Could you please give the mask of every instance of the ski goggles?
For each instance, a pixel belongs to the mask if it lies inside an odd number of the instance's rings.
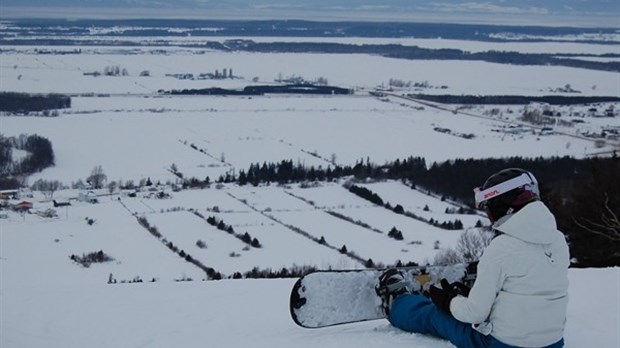
[[[517,188],[528,185],[531,185],[533,190],[537,191],[536,187],[537,183],[536,179],[532,176],[528,175],[527,173],[523,173],[523,174],[519,176],[493,186],[486,189],[482,190],[478,187],[474,189],[475,201],[475,206],[479,209],[483,209],[485,206],[487,201],[493,198],[503,194]]]

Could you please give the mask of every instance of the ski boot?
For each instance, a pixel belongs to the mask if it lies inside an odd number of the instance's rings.
[[[382,273],[379,278],[379,284],[375,287],[375,291],[382,301],[382,310],[385,316],[389,318],[389,313],[394,299],[401,295],[411,293],[411,286],[409,281],[405,279],[404,273],[394,268],[391,268]]]

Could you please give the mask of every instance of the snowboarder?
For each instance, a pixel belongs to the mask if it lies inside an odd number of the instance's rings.
[[[479,261],[476,281],[471,289],[457,283],[441,282],[441,287],[431,286],[426,296],[410,293],[400,271],[394,269],[386,271],[380,278],[380,285],[389,286],[390,293],[382,297],[384,311],[391,324],[406,331],[427,334],[447,339],[459,348],[542,347],[556,348],[563,347],[563,335],[566,318],[569,256],[568,246],[562,233],[557,230],[554,216],[541,201],[537,181],[531,173],[521,169],[512,168],[501,171],[489,177],[481,188],[474,189],[477,208],[485,209],[496,235],[484,252]]]

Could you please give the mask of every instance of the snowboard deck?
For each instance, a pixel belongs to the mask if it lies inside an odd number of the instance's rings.
[[[387,269],[364,269],[362,270],[332,270],[312,272],[299,279],[294,285],[290,297],[290,313],[295,323],[304,328],[318,328],[385,318],[381,306],[381,299],[376,293],[375,288],[378,284],[379,276]],[[460,281],[471,287],[475,278],[475,264],[459,264],[447,266],[430,266],[398,267],[406,276],[412,291],[420,294],[432,284],[438,283],[443,277],[451,282]]]

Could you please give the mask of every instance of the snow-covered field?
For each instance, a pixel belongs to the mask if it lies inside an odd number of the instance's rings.
[[[51,140],[56,154],[56,166],[31,176],[31,182],[39,178],[59,180],[67,184],[87,177],[95,166],[101,165],[110,180],[132,180],[136,183],[148,177],[164,182],[176,179],[169,170],[173,163],[186,177],[209,178],[213,180],[233,170],[247,170],[252,163],[275,162],[290,160],[310,166],[327,167],[333,158],[340,165],[353,165],[362,158],[379,164],[412,156],[423,156],[428,163],[456,158],[519,156],[531,157],[573,155],[579,157],[611,148],[598,148],[593,140],[562,135],[539,136],[535,130],[515,135],[497,131],[510,125],[497,119],[472,117],[427,107],[421,111],[415,103],[396,100],[388,103],[366,96],[327,97],[265,96],[248,98],[238,97],[173,97],[151,98],[127,97],[93,98],[74,98],[71,113],[55,118],[27,117],[2,117],[1,122],[3,135],[38,134]],[[620,125],[617,118],[591,119],[577,127],[564,128],[565,133],[575,135],[594,121],[600,133],[601,122],[606,125]],[[474,140],[437,132],[434,128],[446,128],[460,133],[476,135]]]
[[[425,157],[428,164],[455,158],[521,156],[582,156],[613,149],[614,141],[601,145],[579,135],[585,130],[599,133],[605,127],[620,126],[618,118],[582,118],[584,123],[570,127],[557,126],[554,135],[542,136],[536,127],[515,135],[500,131],[516,123],[523,106],[502,106],[502,116],[487,116],[491,106],[467,109],[467,114],[452,112],[392,96],[381,100],[367,93],[394,78],[448,88],[424,90],[428,93],[542,95],[568,84],[586,96],[620,96],[619,73],[559,67],[515,66],[476,62],[442,61],[410,61],[362,55],[228,53],[165,47],[161,50],[138,48],[84,47],[80,55],[35,54],[34,47],[16,46],[0,51],[0,91],[86,95],[72,97],[72,107],[51,118],[0,116],[0,132],[4,137],[38,133],[52,141],[57,164],[28,178],[31,185],[36,179],[59,180],[67,185],[86,178],[100,164],[110,181],[151,180],[174,183],[178,178],[169,171],[173,164],[185,177],[212,178],[249,169],[250,164],[288,160],[308,166],[351,165],[366,159],[378,164],[412,156]],[[154,199],[145,191],[132,198],[118,192],[98,191],[100,204],[77,202],[77,190],[56,191],[53,198],[73,205],[56,209],[57,218],[10,212],[0,223],[0,347],[158,347],[183,346],[260,347],[450,347],[448,343],[419,335],[402,333],[382,321],[309,331],[295,327],[288,313],[288,295],[294,280],[239,280],[205,281],[206,273],[170,250],[170,243],[187,255],[226,276],[261,269],[301,266],[324,268],[362,268],[362,263],[339,252],[342,245],[362,259],[385,263],[431,261],[439,249],[454,246],[462,231],[445,231],[372,204],[346,191],[342,181],[305,188],[301,185],[265,186],[211,185],[209,189],[174,192],[167,186],[170,199]],[[568,347],[618,347],[620,268],[571,270],[570,304],[566,338]],[[222,87],[236,88],[255,83],[273,83],[274,79],[295,75],[311,80],[323,76],[332,84],[355,89],[354,96],[173,97],[156,95],[159,89]],[[423,217],[444,221],[459,218],[468,230],[482,217],[444,213],[453,206],[394,181],[362,184],[391,203]],[[525,52],[604,54],[613,46],[572,43],[511,43],[502,47]],[[498,49],[502,44],[411,39],[411,45],[479,50]],[[180,80],[165,74],[203,73],[232,68],[238,80]],[[69,258],[102,250],[114,260],[84,268]],[[247,234],[261,242],[258,249],[205,221],[212,216],[234,228],[235,234]],[[108,77],[85,76],[84,72],[103,71],[108,65],[128,69],[128,76]],[[41,212],[53,207],[51,201],[35,191],[33,211]],[[145,218],[162,235],[156,238],[137,222],[137,217]],[[392,226],[403,232],[402,242],[386,237]],[[592,106],[574,106],[571,110],[585,113]],[[472,140],[456,134],[475,134]],[[137,76],[148,69],[150,77]],[[323,236],[326,246],[315,242]]]
[[[436,94],[529,95],[546,95],[549,88],[560,88],[568,84],[583,95],[615,96],[619,94],[618,73],[554,66],[521,66],[472,61],[405,60],[358,54],[258,53],[231,53],[201,49],[157,48],[84,47],[82,54],[52,55],[34,53],[34,47],[18,47],[13,51],[3,52],[0,69],[3,90],[49,93],[154,93],[161,89],[202,88],[216,86],[226,88],[246,86],[254,78],[263,83],[293,76],[300,76],[311,81],[321,77],[326,78],[333,85],[369,89],[388,84],[390,79],[430,84],[437,87],[422,92]],[[210,73],[232,68],[233,75],[244,78],[233,80],[179,80],[165,74]],[[103,72],[107,66],[117,66],[127,70],[128,75],[112,77],[82,75],[96,71]],[[149,71],[150,77],[139,76],[142,71]],[[47,49],[62,50],[56,46]],[[74,50],[80,47],[66,48]],[[585,44],[584,49],[591,48]]]

